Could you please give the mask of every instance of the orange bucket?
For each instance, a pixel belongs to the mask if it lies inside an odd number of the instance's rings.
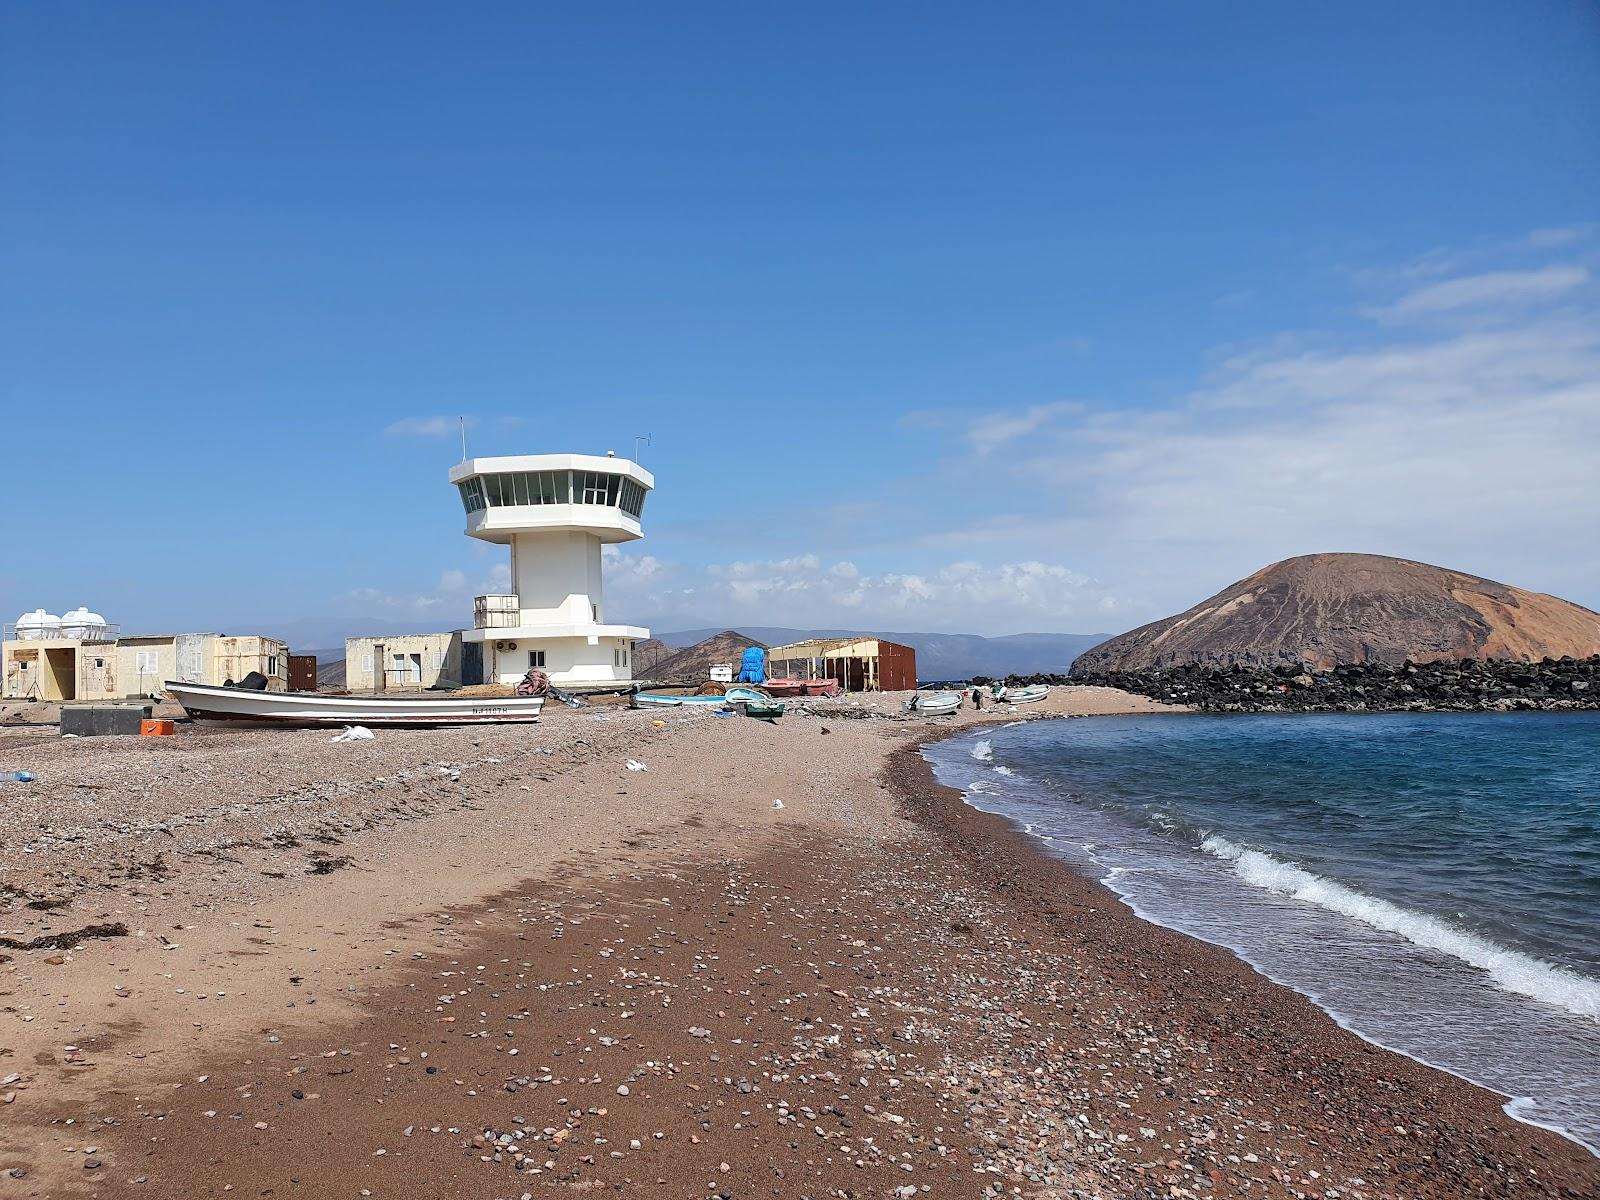
[[[175,722],[170,719],[142,719],[140,723],[140,736],[172,736],[175,731]]]

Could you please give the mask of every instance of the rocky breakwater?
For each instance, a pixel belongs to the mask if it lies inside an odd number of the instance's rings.
[[[1567,657],[1530,662],[1470,659],[1394,665],[1379,663],[1337,665],[1329,670],[1314,670],[1302,663],[1281,663],[1269,668],[1192,664],[1145,672],[1089,672],[1084,674],[1013,677],[1006,682],[1107,686],[1208,712],[1410,711],[1492,711],[1600,709],[1600,655],[1583,659]]]

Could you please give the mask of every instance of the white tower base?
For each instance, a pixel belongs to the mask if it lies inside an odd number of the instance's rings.
[[[632,644],[649,636],[647,628],[603,623],[602,545],[642,538],[641,513],[654,478],[635,463],[609,456],[554,454],[465,460],[449,476],[462,495],[469,536],[510,547],[514,594],[480,598],[474,629],[463,632],[465,641],[482,643],[485,680],[514,684],[532,667],[544,669],[556,684],[616,683],[632,680]]]

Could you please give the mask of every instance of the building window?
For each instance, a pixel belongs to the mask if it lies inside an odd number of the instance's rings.
[[[546,664],[546,652],[543,650],[534,650],[529,652],[529,667],[543,669]]]
[[[135,674],[140,675],[154,675],[159,673],[159,656],[158,651],[151,649],[140,649],[135,651]]]
[[[636,518],[641,517],[646,491],[642,485],[632,479],[623,477],[621,481],[619,497],[619,504],[623,511]]]
[[[362,661],[362,671],[368,675],[372,674],[374,662],[372,654],[368,653],[363,656]]]
[[[458,485],[465,511],[469,514],[473,512],[482,510],[485,506],[485,498],[482,479],[478,477],[473,477],[463,481]]]
[[[278,672],[278,659],[276,655],[269,655],[267,658],[267,667],[266,674],[269,676],[276,676]]]

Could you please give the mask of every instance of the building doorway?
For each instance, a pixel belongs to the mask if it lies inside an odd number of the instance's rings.
[[[76,699],[76,651],[73,647],[47,648],[44,652],[44,667],[42,683],[43,698],[47,700],[67,701]]]

